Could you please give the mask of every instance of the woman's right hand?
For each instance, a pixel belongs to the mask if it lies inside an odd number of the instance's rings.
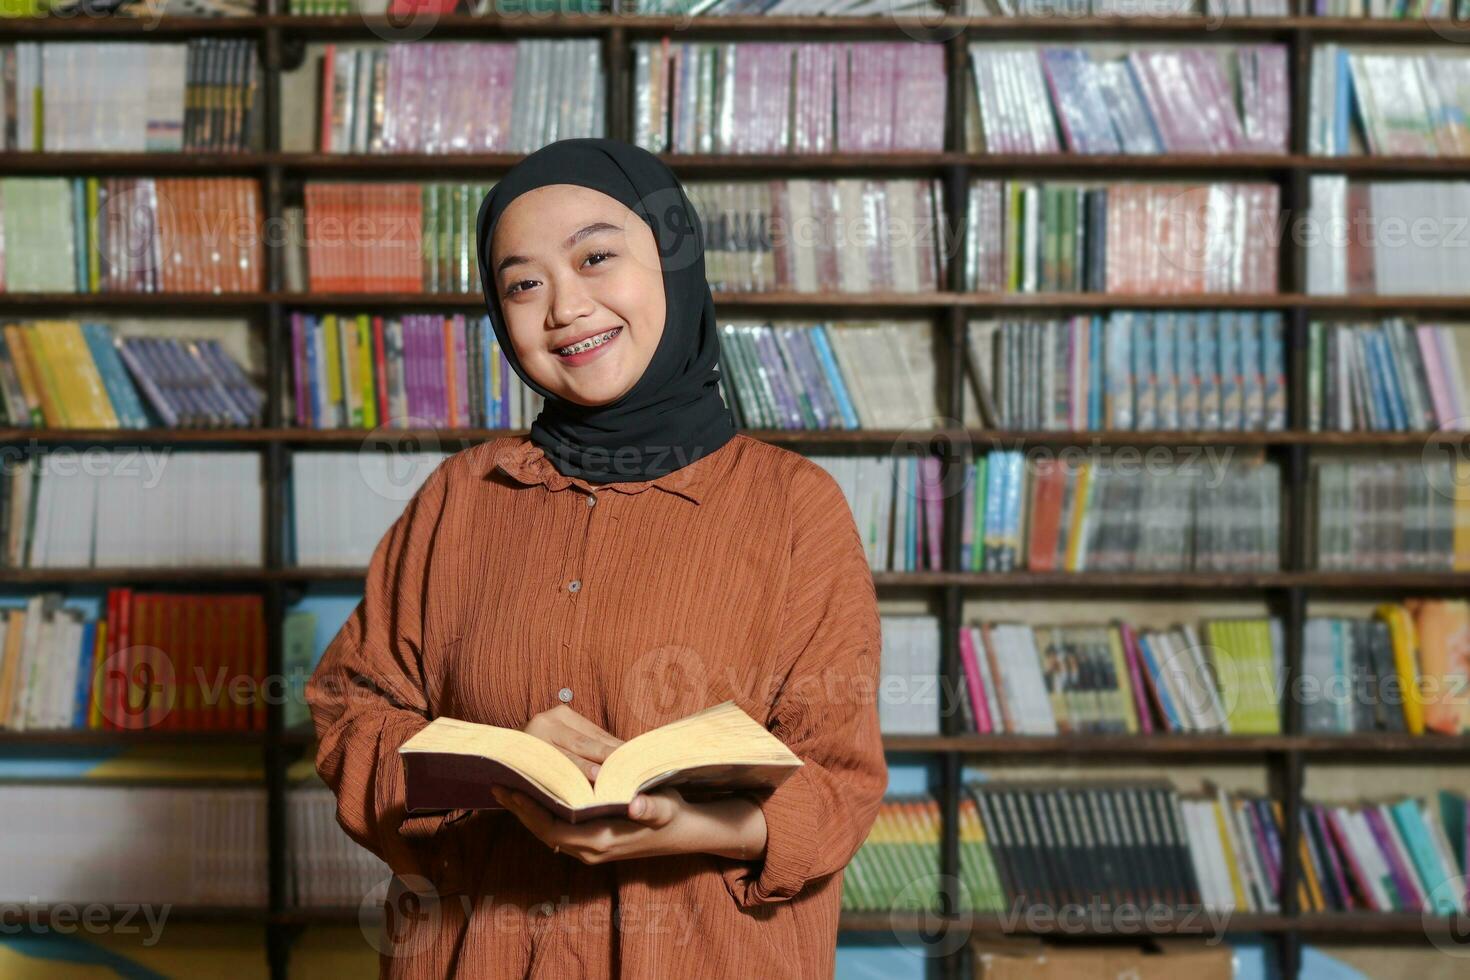
[[[594,782],[601,764],[613,750],[623,742],[562,702],[535,715],[522,727],[522,731],[537,737],[559,749],[580,769],[590,782]]]

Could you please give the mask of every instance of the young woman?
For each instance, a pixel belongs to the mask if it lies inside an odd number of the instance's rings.
[[[833,974],[842,871],[869,831],[888,779],[876,712],[880,632],[875,589],[851,512],[835,480],[805,457],[737,433],[717,387],[719,344],[695,211],[674,175],[654,155],[615,140],[579,139],[551,144],[516,165],[483,200],[477,224],[479,267],[492,326],[516,374],[547,400],[528,437],[499,438],[451,456],[431,475],[378,545],[368,568],[364,596],[330,645],[306,689],[318,738],[317,771],[338,797],[338,821],[355,841],[382,857],[423,908],[380,947],[383,976],[494,978],[826,978]],[[624,816],[571,825],[515,793],[501,796],[505,809],[407,815],[398,746],[437,716],[521,729],[559,748],[595,782],[599,764],[621,741],[730,698],[790,747],[805,763],[776,790],[697,800],[671,787],[640,795]]]

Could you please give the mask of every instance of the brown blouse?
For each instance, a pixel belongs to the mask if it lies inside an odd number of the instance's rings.
[[[353,839],[383,858],[413,891],[438,896],[408,918],[390,913],[380,961],[383,976],[494,978],[832,977],[843,870],[872,825],[888,779],[877,715],[880,627],[875,589],[853,518],[837,482],[809,458],[741,434],[708,456],[653,481],[599,485],[561,475],[526,437],[503,438],[456,453],[436,469],[374,550],[361,601],[331,643],[306,688],[318,738],[317,771],[338,797],[337,821]],[[706,853],[586,864],[548,849],[504,809],[407,816],[397,747],[437,715],[514,728],[567,696],[576,711],[623,740],[729,698],[782,739],[806,764],[761,801],[769,838],[764,859],[743,862]]]

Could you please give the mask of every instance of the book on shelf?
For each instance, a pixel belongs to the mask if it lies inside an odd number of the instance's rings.
[[[321,51],[317,150],[323,154],[464,153],[527,153],[558,139],[605,136],[606,75],[599,39],[561,38],[557,39],[522,39],[510,42],[422,41],[412,44],[325,44]]]
[[[1290,96],[1286,45],[1115,46],[1095,44],[1073,46],[975,42],[968,46],[967,140],[970,151],[997,154],[1284,154],[1288,151]]]
[[[1381,732],[1459,736],[1470,730],[1470,708],[1463,694],[1470,679],[1470,606],[1460,599],[1407,599],[1400,603],[1380,603],[1371,617],[1313,616],[1306,620],[1301,677],[1311,688],[1304,691],[1302,716],[1305,733]]]
[[[336,819],[337,799],[333,792],[317,780],[308,785],[290,788],[287,793],[287,850],[290,870],[289,891],[291,905],[301,908],[326,907],[356,907],[388,881],[393,872],[382,859],[357,843],[342,830]]]
[[[539,413],[543,398],[520,380],[500,346],[487,316],[428,314],[314,314],[294,312],[290,315],[293,398],[287,413],[302,428],[465,428],[522,429]]]
[[[1470,426],[1470,400],[1467,396],[1465,361],[1461,347],[1470,331],[1457,324],[1413,323],[1410,317],[1390,317],[1374,322],[1346,322],[1310,321],[1308,335],[1308,428],[1312,431],[1462,431]]]
[[[930,321],[848,321],[817,323],[733,320],[721,321],[722,382],[735,397],[727,399],[738,425],[749,428],[793,430],[862,429],[902,429],[925,425],[939,417],[936,334]]]
[[[448,454],[442,450],[409,451],[395,447],[393,452],[373,452],[370,445],[359,451],[298,451],[291,455],[290,505],[284,530],[288,544],[287,561],[297,567],[364,568],[369,564],[376,545],[403,511],[405,505]]]
[[[1211,618],[1197,628],[1190,622],[1159,630],[1124,622],[1041,625],[985,621],[960,627],[958,648],[962,671],[957,696],[962,728],[978,734],[1073,735],[1092,734],[1150,734],[1158,732],[1208,732],[1243,735],[1280,733],[1279,683],[1283,675],[1284,639],[1279,619]]]
[[[908,42],[676,42],[666,39],[633,44],[633,143],[651,151],[687,154],[778,154],[940,152],[944,149],[947,79],[943,45]]]
[[[871,569],[875,571],[942,571],[942,528],[946,496],[942,483],[941,461],[935,456],[895,455],[885,456],[810,456],[812,460],[829,472],[841,487],[851,509]]]
[[[958,9],[962,12],[985,17],[1076,17],[1081,16],[1138,18],[1207,17],[1214,20],[1226,17],[1287,17],[1292,13],[1289,0],[963,0]]]
[[[260,70],[254,40],[202,37],[179,43],[113,41],[93,42],[18,42],[0,45],[0,75],[7,90],[0,102],[0,148],[9,151],[146,153],[243,151],[258,142],[257,94]]]
[[[108,449],[88,446],[84,465],[70,446],[34,451],[10,463],[0,479],[0,568],[140,568],[216,567],[257,568],[262,566],[264,520],[262,455],[259,451],[195,450]]]
[[[557,747],[522,731],[439,717],[398,748],[404,771],[406,808],[409,813],[440,810],[500,808],[490,789],[499,784],[523,793],[564,820],[574,823],[623,813],[637,794],[662,786],[691,787],[695,792],[776,789],[803,762],[734,702],[728,700],[624,741],[603,761],[594,785]]]
[[[259,182],[252,178],[50,177],[0,177],[0,209],[3,232],[0,248],[5,293],[48,292],[86,294],[141,293],[234,293],[259,291],[263,280],[264,252]]]
[[[880,617],[881,640],[880,657],[881,696],[878,700],[879,727],[885,735],[940,735],[939,711],[940,629],[938,617],[930,615],[900,615],[886,614]]]
[[[0,785],[0,804],[7,816],[7,832],[0,836],[0,857],[7,869],[0,896],[11,908],[58,903],[67,908],[113,905],[139,911],[139,904],[267,908],[269,855],[264,785],[223,788],[4,784]]]
[[[1462,571],[1470,568],[1470,463],[1431,450],[1420,458],[1336,459],[1312,459],[1307,493],[1316,506],[1310,510],[1309,545],[1316,569],[1327,571]]]
[[[961,570],[993,572],[1174,571],[1214,572],[1273,571],[1279,567],[1281,478],[1279,465],[1257,452],[1236,452],[1205,464],[1173,458],[1171,451],[1160,448],[1170,459],[1146,461],[1134,450],[1119,456],[1094,448],[1066,458],[1020,450],[993,450],[963,464]]]
[[[979,408],[967,417],[998,429],[1069,431],[1280,431],[1286,428],[1285,323],[1280,311],[1129,311],[1054,319],[978,320],[967,324],[967,374]]]
[[[1277,292],[1279,243],[1276,227],[1281,188],[1273,183],[1186,181],[1155,182],[1009,181],[982,179],[970,182],[965,221],[964,274],[968,289],[978,292],[1013,293],[1085,292],[1150,295],[1268,294]]]
[[[1309,106],[1311,110],[1308,151],[1320,156],[1461,157],[1470,155],[1470,128],[1465,119],[1470,107],[1470,59],[1461,53],[1421,52],[1366,49],[1325,42],[1312,48]]]
[[[1465,248],[1470,212],[1470,181],[1398,180],[1352,180],[1341,174],[1317,174],[1310,177],[1307,223],[1302,235],[1306,253],[1307,293],[1314,295],[1463,295],[1470,283],[1470,249]]]
[[[843,911],[868,912],[933,910],[936,903],[942,823],[938,801],[926,793],[890,793],[883,798],[867,836],[844,870],[841,903]]]
[[[0,615],[0,728],[15,731],[85,730],[226,731],[264,731],[265,627],[262,597],[257,595],[175,594],[120,588],[109,589],[99,618],[87,617],[80,609],[64,606],[60,593],[40,593]]]

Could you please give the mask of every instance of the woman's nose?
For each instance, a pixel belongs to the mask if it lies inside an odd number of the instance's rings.
[[[553,283],[551,287],[555,290],[551,307],[552,316],[557,325],[565,325],[592,313],[595,306],[589,293],[576,277],[570,277]]]

